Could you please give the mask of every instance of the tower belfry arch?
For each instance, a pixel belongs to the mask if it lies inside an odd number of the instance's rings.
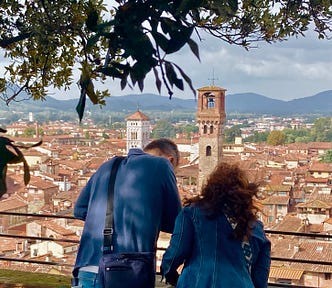
[[[223,129],[226,117],[225,110],[225,95],[226,89],[213,85],[204,87],[198,89],[198,100],[197,121],[199,129],[199,161],[198,184],[199,192],[207,177],[214,169],[221,160],[223,155],[222,150],[223,145],[222,140]]]

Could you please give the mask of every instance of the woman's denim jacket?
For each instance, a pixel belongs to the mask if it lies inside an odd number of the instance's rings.
[[[215,219],[210,219],[204,216],[199,208],[194,206],[183,208],[177,218],[170,244],[163,257],[161,270],[164,275],[173,275],[182,263],[184,266],[176,287],[182,288],[186,287],[191,288],[263,288],[267,287],[270,263],[270,242],[266,237],[264,232],[262,222],[256,221],[250,242],[252,254],[252,260],[251,273],[249,272],[241,241],[234,240],[232,237],[233,229],[223,213]]]

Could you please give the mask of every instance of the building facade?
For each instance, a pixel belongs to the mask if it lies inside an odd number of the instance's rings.
[[[150,136],[150,121],[149,117],[144,114],[140,111],[139,110],[134,113],[126,118],[127,135],[126,139],[127,148],[127,152],[132,148],[139,148],[143,149],[149,142]]]

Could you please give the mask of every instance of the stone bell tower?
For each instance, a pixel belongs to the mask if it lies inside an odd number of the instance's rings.
[[[127,152],[132,148],[139,148],[143,149],[149,142],[150,136],[150,121],[149,117],[142,113],[141,111],[137,110],[137,111],[126,118],[127,126],[127,139],[126,144],[127,148]]]
[[[226,89],[215,86],[207,86],[198,89],[198,100],[197,121],[199,129],[199,161],[198,184],[198,192],[204,183],[207,176],[211,173],[222,158],[222,140],[223,128],[226,116],[225,111],[225,93]]]

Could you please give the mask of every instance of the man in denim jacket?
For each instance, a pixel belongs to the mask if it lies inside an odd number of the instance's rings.
[[[115,181],[114,194],[114,227],[115,233],[113,237],[114,252],[151,252],[155,251],[157,239],[160,231],[171,233],[174,227],[175,219],[181,208],[181,204],[175,178],[174,169],[179,163],[179,153],[175,144],[167,139],[158,139],[148,144],[145,148],[146,153],[140,149],[131,149],[126,157],[120,164]],[[72,287],[100,287],[98,280],[98,265],[102,254],[103,238],[110,172],[115,159],[111,159],[103,164],[90,179],[79,195],[74,210],[75,217],[85,221],[83,232],[80,243],[73,273],[76,280]]]

